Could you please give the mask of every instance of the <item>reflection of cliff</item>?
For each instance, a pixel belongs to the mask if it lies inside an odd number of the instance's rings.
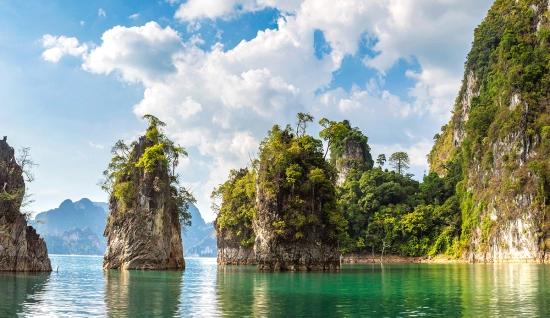
[[[130,271],[124,270],[120,271],[110,270],[104,271],[105,283],[105,303],[108,316],[113,317],[173,317],[177,311],[180,301],[182,278],[182,271]]]
[[[550,303],[541,300],[547,298],[549,294],[547,284],[549,278],[546,271],[536,264],[499,264],[497,265],[490,265],[476,270],[462,271],[461,282],[475,282],[475,284],[464,284],[464,290],[461,295],[462,307],[464,308],[463,316],[468,317],[482,316],[489,317],[507,316],[512,317],[528,316],[533,317],[541,317],[546,316],[550,309]],[[542,298],[541,295],[548,295]]]
[[[23,312],[25,303],[38,303],[42,297],[37,297],[45,291],[45,286],[50,277],[50,273],[22,274],[0,272],[0,317],[14,317]]]
[[[267,316],[265,311],[263,316],[258,312],[253,311],[253,308],[256,295],[255,284],[254,285],[256,273],[252,273],[256,268],[236,266],[218,266],[217,283],[217,289],[218,307],[222,316],[247,317],[258,317]]]

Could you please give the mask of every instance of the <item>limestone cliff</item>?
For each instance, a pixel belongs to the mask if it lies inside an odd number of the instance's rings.
[[[220,265],[257,265],[256,256],[254,252],[254,245],[242,246],[241,244],[241,240],[232,236],[228,230],[223,230],[215,233],[217,234],[217,263]]]
[[[178,207],[172,195],[168,168],[165,162],[159,160],[153,163],[149,169],[135,166],[149,148],[154,146],[155,142],[143,135],[130,151],[127,168],[118,175],[114,191],[111,195],[109,204],[110,214],[104,234],[108,239],[107,249],[104,257],[103,268],[108,269],[148,269],[152,270],[171,269],[183,269],[185,265],[181,236],[181,227],[178,215]]]
[[[46,244],[42,238],[38,235],[33,227],[27,225],[26,217],[20,212],[21,205],[25,191],[25,185],[23,175],[23,171],[15,159],[14,153],[14,149],[8,145],[6,136],[0,142],[0,260],[0,271],[38,271],[43,272],[52,270]]]
[[[286,270],[295,271],[326,270],[340,269],[340,253],[337,240],[331,239],[323,232],[323,227],[319,226],[308,231],[298,238],[281,235],[281,229],[277,226],[281,221],[284,214],[281,208],[287,200],[292,200],[292,198],[284,195],[276,196],[270,195],[265,188],[259,186],[257,204],[258,217],[253,223],[256,235],[254,250],[259,270],[278,271]]]
[[[322,145],[320,141],[306,135],[293,135],[288,126],[284,131],[275,125],[260,147],[260,155],[256,188],[255,216],[253,226],[256,236],[254,247],[259,270],[288,270],[295,271],[339,269],[340,265],[338,245],[338,239],[345,230],[346,222],[336,201],[335,173],[333,167],[324,159]]]
[[[352,128],[348,120],[345,120],[341,123],[346,127],[347,131],[338,138],[337,137],[331,145],[331,154],[330,158],[331,162],[336,168],[338,172],[337,185],[341,186],[345,181],[348,173],[353,168],[363,171],[371,169],[374,164],[368,143],[368,138],[360,132],[358,128]]]
[[[460,249],[463,257],[473,262],[534,261],[541,262],[549,260],[550,236],[550,210],[546,204],[550,195],[550,178],[548,156],[550,152],[550,71],[549,67],[550,57],[550,4],[548,0],[514,1],[497,0],[493,5],[486,18],[476,30],[472,49],[468,56],[465,75],[450,123],[442,128],[442,135],[436,135],[437,141],[429,157],[431,170],[443,175],[451,172],[450,167],[459,167],[461,180],[456,186],[462,212],[462,229],[461,242],[455,247]]]

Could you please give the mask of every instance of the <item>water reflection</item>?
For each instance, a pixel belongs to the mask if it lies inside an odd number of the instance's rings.
[[[548,301],[540,301],[548,298],[549,292],[548,287],[550,283],[548,273],[549,268],[547,265],[529,264],[488,264],[486,265],[472,265],[466,270],[462,271],[462,282],[470,282],[464,285],[465,291],[462,295],[462,305],[466,316],[541,316],[547,316],[550,312]]]
[[[0,293],[1,297],[0,308],[0,317],[14,317],[23,312],[26,306],[41,303],[41,296],[50,277],[50,273],[35,273],[37,274],[20,273],[0,272]]]
[[[216,297],[216,286],[217,264],[215,258],[200,259],[194,258],[188,258],[186,261],[186,270],[184,274],[180,309],[178,313],[179,317],[215,317],[220,316],[218,309],[218,301]]]
[[[531,316],[550,317],[550,265],[530,264],[383,264],[356,265],[344,266],[339,273],[271,273],[259,272],[254,266],[248,267],[237,266],[217,267],[215,259],[188,259],[186,272],[168,271],[102,271],[102,258],[66,256],[52,256],[52,265],[61,267],[59,273],[45,274],[28,274],[0,273],[0,317],[124,317],[285,317],[398,317],[421,316],[466,317]]]
[[[173,317],[177,313],[180,302],[182,279],[183,273],[180,271],[137,271],[115,270],[104,271],[105,289],[104,299],[108,316],[113,317],[119,317],[123,316],[132,317]]]

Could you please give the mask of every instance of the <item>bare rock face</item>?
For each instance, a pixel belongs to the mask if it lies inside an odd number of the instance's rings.
[[[24,215],[20,213],[20,208],[25,191],[25,187],[22,170],[15,160],[14,149],[7,144],[6,136],[0,142],[0,260],[0,271],[37,271],[44,272],[52,270],[45,241],[38,235],[33,227],[27,225],[26,219]]]
[[[254,251],[254,245],[246,246],[241,246],[240,240],[230,235],[229,231],[220,231],[216,228],[217,234],[217,250],[218,252],[217,257],[217,261],[219,265],[255,265],[257,264]]]
[[[337,241],[332,240],[328,240],[324,237],[322,228],[306,233],[302,239],[298,240],[287,239],[276,234],[276,230],[273,225],[278,219],[279,212],[277,207],[281,206],[280,202],[283,198],[276,196],[272,196],[259,186],[257,191],[258,195],[256,203],[258,218],[254,220],[253,224],[256,235],[254,250],[259,270],[274,271],[300,271],[323,270],[338,270],[340,267],[340,253],[338,249]]]
[[[355,140],[351,139],[347,139],[344,143],[344,152],[341,157],[336,160],[336,169],[338,170],[338,174],[337,185],[342,185],[345,181],[347,175],[353,166],[357,164],[362,164],[366,159],[366,155],[363,149]]]
[[[132,176],[137,194],[132,206],[125,205],[112,195],[110,199],[110,216],[104,235],[108,238],[108,242],[103,264],[104,269],[137,269],[148,270],[185,269],[181,236],[181,227],[178,216],[178,208],[171,195],[169,178],[167,167],[159,163],[153,172],[148,173],[142,168],[136,169],[136,174]],[[133,159],[136,163],[149,145],[147,137],[140,137],[139,141],[133,151]]]

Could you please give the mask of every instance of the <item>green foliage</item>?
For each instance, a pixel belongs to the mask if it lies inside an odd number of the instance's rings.
[[[379,154],[377,158],[376,162],[379,166],[380,168],[384,166],[385,162],[387,161],[386,158],[385,154]]]
[[[160,143],[161,144],[155,144],[146,148],[144,154],[141,156],[136,164],[136,167],[143,168],[145,172],[150,173],[154,171],[156,167],[159,162],[165,165],[169,164],[168,163],[167,159],[163,152],[164,144]]]
[[[154,186],[157,191],[162,188],[163,184],[168,186],[171,197],[171,203],[175,206],[181,226],[191,226],[191,217],[187,210],[190,203],[196,203],[195,199],[189,191],[183,187],[179,186],[179,175],[175,174],[175,169],[179,163],[179,158],[187,155],[184,148],[176,144],[167,137],[162,129],[166,124],[152,115],[146,115],[141,118],[147,120],[149,124],[145,134],[145,148],[142,155],[138,157],[137,150],[138,143],[134,142],[128,145],[122,140],[117,141],[111,150],[113,157],[107,168],[103,173],[104,179],[98,184],[119,203],[121,212],[131,212],[137,204],[138,192],[137,186],[142,178],[142,174],[151,174],[155,176]],[[115,221],[116,217],[110,216],[109,221]],[[163,180],[167,174],[169,180]]]
[[[345,233],[346,222],[337,203],[335,184],[335,170],[331,164],[324,159],[324,153],[321,141],[308,135],[300,127],[294,131],[303,131],[297,136],[289,125],[283,130],[276,124],[268,133],[268,137],[261,142],[260,149],[258,175],[258,186],[267,197],[265,202],[277,217],[272,225],[281,239],[290,240],[296,240],[315,232],[321,225],[324,229],[321,236],[323,240],[336,239],[342,237]],[[340,125],[333,122],[322,120],[326,125],[323,135],[330,139],[333,145],[339,134],[335,133]]]
[[[321,138],[327,141],[327,153],[330,148],[331,155],[330,160],[331,164],[337,167],[342,165],[346,165],[356,169],[365,170],[373,169],[374,163],[370,152],[371,148],[368,144],[368,137],[363,134],[357,127],[352,128],[350,123],[347,119],[341,122],[330,121],[324,118],[319,122],[325,129],[319,133]],[[343,158],[347,151],[356,149],[359,150],[359,158]]]
[[[461,225],[460,208],[455,189],[457,175],[461,175],[460,164],[449,164],[449,172],[445,178],[441,178],[434,172],[424,177],[424,183],[419,183],[412,179],[410,175],[403,175],[395,171],[384,171],[380,168],[364,171],[351,170],[345,182],[339,189],[339,203],[348,222],[347,237],[341,240],[342,252],[367,252],[373,249],[378,252],[382,251],[384,241],[389,245],[389,253],[411,256],[432,255],[443,253],[452,254],[452,245],[459,240]]]
[[[410,166],[410,159],[407,153],[405,152],[396,152],[391,155],[389,159],[390,165],[391,166],[400,174],[404,174],[406,170],[408,170]]]
[[[217,217],[215,221],[215,227],[221,233],[225,233],[236,240],[242,246],[248,246],[254,243],[255,238],[255,234],[252,226],[252,222],[256,216],[255,206],[256,192],[256,171],[247,169],[242,169],[238,170],[231,170],[228,180],[217,188],[212,192],[211,198],[216,200],[221,201],[219,205],[213,204],[212,209],[217,212]]]

